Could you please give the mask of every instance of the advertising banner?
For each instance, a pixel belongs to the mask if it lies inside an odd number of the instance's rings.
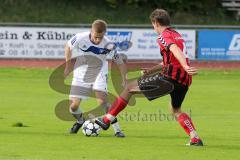
[[[0,58],[23,58],[46,59],[64,59],[64,46],[69,39],[75,34],[81,32],[88,31],[91,29],[85,28],[69,28],[47,27],[0,27]],[[143,29],[109,28],[106,35],[113,41],[117,43],[124,41],[132,41],[132,46],[129,50],[125,51],[118,51],[127,55],[128,59],[141,60],[156,60],[161,59],[160,50],[158,45],[156,41],[158,35],[151,29]],[[196,39],[196,35],[195,30],[178,30],[182,35],[185,40],[188,51],[188,55],[190,59],[195,59]],[[73,56],[77,56],[77,52],[74,52]]]
[[[202,30],[198,32],[198,59],[203,60],[240,60],[240,30]]]

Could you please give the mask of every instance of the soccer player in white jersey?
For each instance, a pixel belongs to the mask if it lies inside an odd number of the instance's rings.
[[[78,56],[76,60],[74,68],[73,75],[72,85],[70,93],[70,101],[71,99],[70,110],[71,114],[76,118],[77,122],[73,126],[70,131],[70,133],[77,133],[80,128],[84,122],[84,120],[80,105],[81,101],[88,98],[91,91],[95,92],[95,96],[98,102],[105,110],[107,112],[110,106],[107,101],[107,88],[108,66],[108,62],[106,58],[107,54],[112,50],[105,47],[112,43],[105,35],[107,29],[107,25],[105,21],[101,20],[96,20],[92,23],[92,27],[90,32],[86,32],[78,33],[69,40],[65,47],[65,55],[66,65],[64,73],[65,76],[68,76],[70,71],[70,60],[72,56],[72,50],[76,48]],[[127,83],[127,72],[126,67],[120,55],[119,57],[115,51],[113,58],[114,62],[118,64],[122,79],[123,85]],[[117,121],[112,124],[116,137],[125,137],[121,130]]]

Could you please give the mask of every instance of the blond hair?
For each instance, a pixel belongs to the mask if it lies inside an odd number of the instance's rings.
[[[98,19],[99,20],[95,20],[92,24],[92,28],[95,32],[100,33],[106,32],[107,28],[107,24],[104,20]]]

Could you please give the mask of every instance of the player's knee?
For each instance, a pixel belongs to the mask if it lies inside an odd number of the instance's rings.
[[[178,113],[182,111],[178,108],[173,108],[172,111],[173,114],[177,114]]]
[[[71,105],[70,106],[70,107],[73,111],[77,110],[80,104],[80,102],[76,101],[72,101]]]
[[[181,112],[181,107],[177,106],[174,106],[170,103],[169,105],[172,116],[173,115],[177,117]]]
[[[172,115],[176,118],[178,118],[181,113],[181,109],[177,109],[173,108],[172,111]]]

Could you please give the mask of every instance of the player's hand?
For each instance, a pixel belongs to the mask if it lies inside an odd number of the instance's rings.
[[[145,76],[151,73],[151,70],[147,68],[143,68],[141,69],[142,71],[141,72],[142,76]]]
[[[198,70],[194,67],[187,66],[183,68],[185,69],[185,71],[190,75],[196,75]]]

